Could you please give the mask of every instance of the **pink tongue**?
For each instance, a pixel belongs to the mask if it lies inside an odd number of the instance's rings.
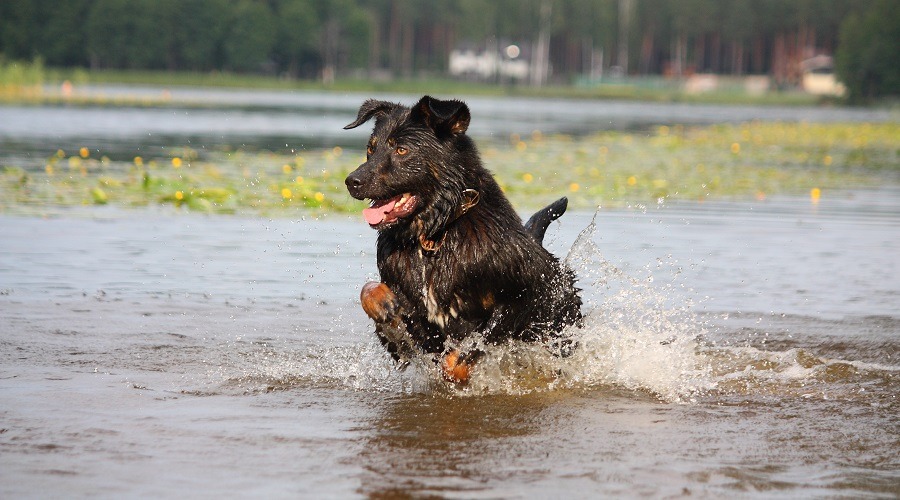
[[[395,203],[400,197],[396,197],[389,200],[378,201],[372,206],[363,210],[363,215],[367,223],[371,225],[376,225],[380,223],[385,219],[386,215],[392,211]]]

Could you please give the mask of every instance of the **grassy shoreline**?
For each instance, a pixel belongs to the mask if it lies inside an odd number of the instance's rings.
[[[111,84],[231,88],[270,90],[399,93],[455,95],[505,96],[580,99],[630,100],[654,102],[668,102],[747,105],[811,106],[841,104],[836,100],[826,99],[795,91],[773,91],[756,95],[731,88],[696,94],[685,93],[677,84],[666,82],[659,86],[659,80],[633,80],[589,86],[565,85],[551,85],[540,87],[469,82],[439,77],[430,77],[384,80],[361,77],[341,78],[330,84],[315,80],[290,79],[273,76],[212,72],[205,73],[191,72],[100,70],[46,68],[39,61],[32,63],[0,62],[0,103],[13,104],[31,104],[73,102],[81,104],[126,105],[135,104],[126,100],[119,103],[105,99],[97,102],[90,97],[68,94],[63,87],[65,81],[76,87],[88,84]],[[152,106],[160,103],[144,103]]]
[[[700,127],[659,127],[651,134],[605,132],[585,137],[534,134],[479,144],[485,164],[492,171],[515,206],[524,210],[535,208],[566,194],[575,210],[673,201],[748,200],[762,201],[776,195],[827,197],[832,190],[900,185],[900,124],[751,123]],[[0,165],[0,212],[37,214],[71,207],[107,205],[126,207],[167,206],[206,213],[281,216],[357,212],[366,205],[347,196],[342,179],[364,159],[362,151],[346,151],[336,146],[293,154],[239,150],[200,151],[187,147],[171,149],[166,157],[135,157],[129,161],[113,160],[94,150],[60,151],[32,170]]]
[[[503,85],[461,81],[448,78],[410,78],[379,81],[366,78],[341,78],[330,84],[315,80],[292,80],[271,76],[245,75],[222,73],[190,73],[95,71],[88,74],[88,81],[92,83],[125,84],[140,84],[283,90],[309,90],[314,91],[400,93],[420,94],[425,88],[430,93],[449,95],[509,96],[584,99],[638,100],[656,102],[668,102],[810,106],[834,102],[798,92],[774,92],[758,95],[732,90],[724,90],[700,94],[689,94],[673,87],[660,88],[646,87],[630,82],[592,86],[550,85],[538,88],[520,85]]]

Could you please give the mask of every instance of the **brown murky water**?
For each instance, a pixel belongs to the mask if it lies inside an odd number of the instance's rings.
[[[827,194],[818,205],[790,197],[759,203],[709,203],[568,214],[547,233],[552,248],[578,268],[590,312],[577,355],[561,361],[523,345],[493,349],[466,390],[446,386],[425,363],[397,373],[375,341],[356,301],[359,285],[374,277],[374,234],[354,217],[291,221],[93,208],[46,218],[0,215],[0,497],[348,497],[443,496],[456,498],[696,496],[703,497],[895,497],[900,495],[900,258],[900,194],[895,190]],[[597,229],[577,237],[593,220]]]

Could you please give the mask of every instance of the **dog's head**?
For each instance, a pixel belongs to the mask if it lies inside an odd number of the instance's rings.
[[[411,108],[394,103],[370,99],[363,103],[355,120],[343,128],[352,129],[375,117],[375,125],[367,146],[367,160],[346,178],[345,183],[349,192],[354,198],[372,200],[371,206],[362,212],[369,225],[378,230],[417,223],[418,233],[426,235],[437,230],[454,211],[466,189],[475,186],[466,186],[468,179],[467,166],[480,165],[474,145],[465,134],[470,121],[470,111],[463,102],[455,100],[440,100],[426,96]]]

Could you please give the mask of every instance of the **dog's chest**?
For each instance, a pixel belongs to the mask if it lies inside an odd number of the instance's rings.
[[[500,295],[497,282],[483,277],[498,274],[490,271],[494,261],[483,258],[491,253],[478,244],[483,238],[461,244],[450,234],[436,251],[425,250],[418,242],[402,242],[383,234],[378,241],[378,264],[381,280],[393,290],[404,296],[408,304],[407,314],[429,324],[450,335],[469,329],[486,321],[492,312]]]
[[[465,303],[458,290],[458,273],[453,273],[454,263],[447,262],[445,256],[432,254],[419,248],[411,251],[392,253],[386,257],[382,271],[382,278],[390,286],[400,290],[427,321],[442,329],[446,328],[452,321],[460,316]]]
[[[420,277],[418,289],[418,295],[425,307],[426,317],[428,321],[444,329],[451,320],[459,317],[459,308],[462,302],[458,295],[452,293],[453,288],[453,276],[449,275],[448,271],[450,267],[434,256],[427,254],[420,248],[418,254]]]

